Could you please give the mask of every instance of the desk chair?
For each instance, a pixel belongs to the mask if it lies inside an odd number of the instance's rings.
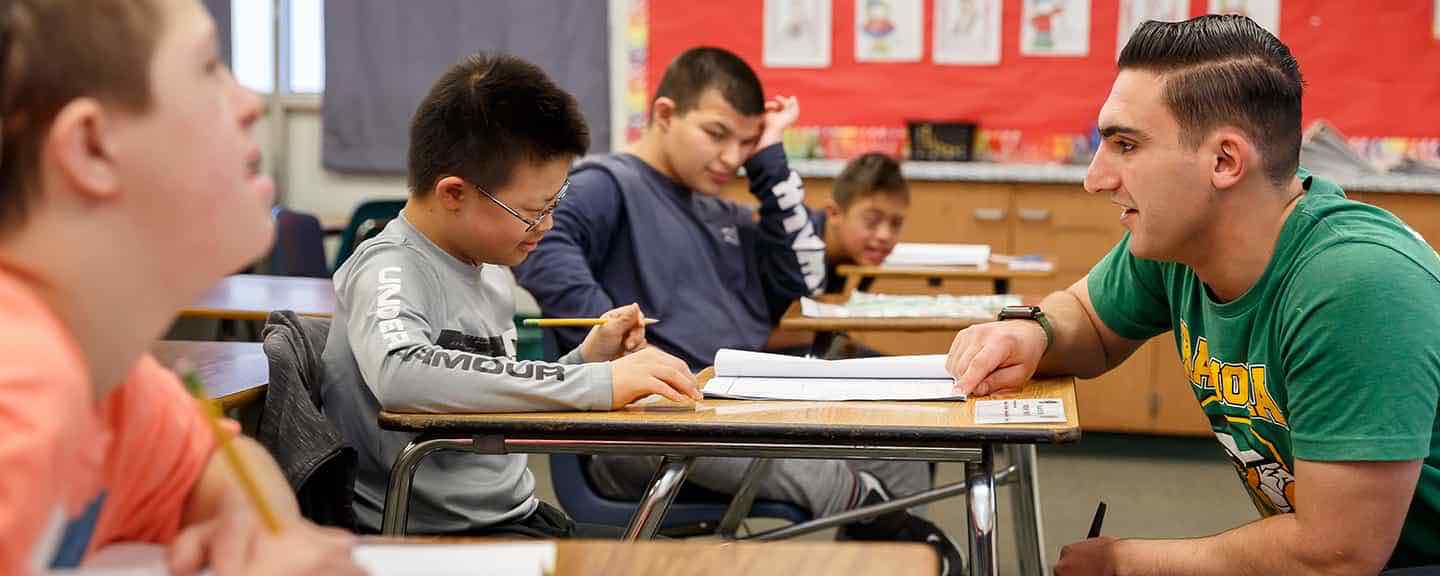
[[[694,536],[718,533],[725,539],[734,538],[739,522],[747,517],[783,519],[795,524],[812,520],[811,514],[795,505],[779,501],[757,500],[749,507],[743,503],[726,519],[727,511],[732,505],[728,496],[690,484],[682,489],[660,524],[662,533],[671,536]],[[559,504],[576,522],[624,528],[635,514],[639,502],[614,499],[602,495],[592,483],[584,469],[589,457],[572,454],[552,454],[550,458],[551,478]]]
[[[276,240],[268,261],[268,272],[275,275],[326,278],[331,276],[330,270],[325,260],[324,247],[324,234],[320,221],[314,215],[294,211],[277,206],[271,210],[276,226]]]
[[[356,525],[353,503],[353,488],[357,464],[357,453],[325,417],[320,392],[323,375],[322,355],[330,327],[330,319],[297,316],[293,311],[283,310],[271,313],[264,329],[264,351],[269,362],[270,378],[255,437],[275,459],[296,494],[302,516],[321,524],[337,526],[353,531]]]
[[[338,270],[353,252],[356,247],[367,239],[379,234],[390,220],[396,218],[405,204],[406,200],[368,200],[357,206],[341,236],[340,244],[333,270]]]

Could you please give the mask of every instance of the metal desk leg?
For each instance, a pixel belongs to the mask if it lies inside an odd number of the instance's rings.
[[[663,459],[646,493],[640,502],[635,513],[626,529],[623,540],[630,541],[653,538],[670,506],[682,485],[692,463],[694,457],[680,457],[667,455]]]
[[[1020,573],[1026,575],[1047,573],[1045,551],[1038,488],[1038,472],[1035,445],[1008,445],[1006,449],[1010,465],[1015,469],[1014,484],[1010,490],[1015,516],[1016,547],[1019,560]]]
[[[770,460],[766,458],[754,458],[747,467],[747,471],[730,504],[720,522],[717,532],[721,538],[729,540],[734,538],[739,526],[751,510],[753,502],[761,480],[768,472]]]
[[[994,531],[996,520],[996,503],[994,495],[993,450],[989,443],[981,447],[981,458],[979,462],[966,462],[966,479],[968,486],[967,503],[970,529],[968,534],[969,560],[972,576],[996,576],[997,570]]]
[[[440,450],[471,450],[475,445],[474,438],[435,438],[425,439],[415,439],[401,451],[392,467],[382,520],[382,534],[388,536],[403,536],[407,527],[409,494],[415,472],[423,458],[432,452]]]

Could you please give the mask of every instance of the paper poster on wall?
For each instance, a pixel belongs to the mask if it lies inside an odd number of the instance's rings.
[[[1433,35],[1436,40],[1440,40],[1440,0],[1435,0],[1435,5],[1432,13],[1433,17]]]
[[[1090,23],[1090,0],[1024,0],[1021,25],[1021,53],[1030,56],[1084,56],[1088,55]]]
[[[855,57],[858,62],[911,62],[920,60],[923,49],[923,0],[856,0],[855,17],[856,28]]]
[[[1272,34],[1279,37],[1280,0],[1208,0],[1208,14],[1237,14],[1249,17]]]
[[[1117,59],[1134,31],[1144,22],[1152,20],[1174,22],[1189,19],[1189,0],[1121,0],[1119,7],[1119,18],[1117,42]]]
[[[1003,4],[1001,0],[935,0],[933,61],[938,64],[987,65],[999,64],[1001,58],[1001,14]]]
[[[764,8],[763,63],[766,67],[785,68],[821,68],[831,66],[831,35],[832,25],[831,0],[765,0]]]

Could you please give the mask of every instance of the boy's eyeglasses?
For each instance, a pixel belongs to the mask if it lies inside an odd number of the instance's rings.
[[[476,185],[472,184],[480,193],[517,219],[526,224],[525,233],[532,231],[551,215],[568,193],[571,183],[567,178],[549,205],[538,213],[537,217],[533,219],[527,218],[501,201],[484,189]]]

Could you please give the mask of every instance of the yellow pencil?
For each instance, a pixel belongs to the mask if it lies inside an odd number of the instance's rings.
[[[526,326],[551,327],[587,327],[607,324],[608,320],[604,318],[546,318],[544,319],[525,319],[522,323]],[[650,318],[646,318],[641,322],[647,326],[657,323],[660,319]]]
[[[220,424],[221,410],[208,397],[198,376],[191,370],[176,366],[186,387],[195,398],[200,410],[208,423],[220,450],[227,463],[235,473],[244,491],[257,511],[268,530],[273,534],[279,534],[281,527],[278,518],[264,498],[254,477],[249,471],[240,454],[230,441],[232,435]]]

